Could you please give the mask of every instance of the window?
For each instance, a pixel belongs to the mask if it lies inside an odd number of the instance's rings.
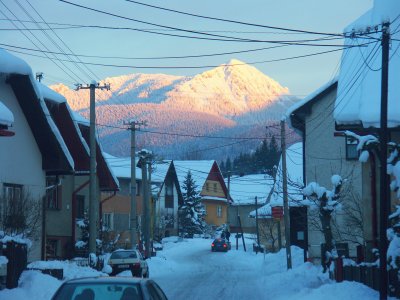
[[[136,180],[136,196],[139,196],[140,193],[139,184]],[[132,187],[131,182],[129,182],[129,195],[131,195],[131,189]]]
[[[76,198],[77,203],[76,208],[76,218],[81,219],[85,218],[84,217],[85,207],[85,196],[81,195],[77,195]]]
[[[56,239],[47,239],[46,242],[46,258],[49,259],[56,259],[59,247],[59,241]]]
[[[103,226],[108,229],[113,230],[113,214],[111,213],[104,213],[103,216]]]
[[[353,139],[346,137],[346,159],[349,160],[357,160],[359,155],[357,148],[357,141],[354,139]]]
[[[165,208],[173,208],[174,206],[173,188],[173,186],[171,185],[166,185],[165,196]]]
[[[217,192],[217,183],[213,183],[213,191],[216,192]]]
[[[217,208],[217,217],[222,217],[222,206],[218,205]]]
[[[50,209],[61,209],[61,185],[59,185],[59,181],[57,176],[48,176],[50,177],[46,177],[46,198],[47,208]]]
[[[0,204],[0,208],[1,216],[4,217],[7,215],[14,214],[18,209],[18,205],[15,205],[21,202],[22,198],[22,185],[12,184],[5,184],[7,183],[3,184],[3,188],[4,202]]]

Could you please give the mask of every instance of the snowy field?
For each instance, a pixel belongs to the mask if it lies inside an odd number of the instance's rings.
[[[216,253],[210,251],[211,239],[186,239],[179,242],[173,237],[163,242],[164,249],[148,261],[150,269],[150,276],[163,288],[169,299],[275,299],[294,299],[298,300],[305,299],[309,300],[318,299],[331,300],[360,299],[367,300],[380,298],[377,292],[359,283],[349,282],[337,283],[330,280],[326,274],[322,274],[320,267],[314,266],[310,263],[303,263],[303,252],[297,248],[292,248],[293,264],[293,270],[286,271],[286,259],[284,250],[276,254],[255,254],[249,242],[246,253],[240,243],[238,251],[232,241],[232,250],[227,253]],[[49,299],[62,282],[48,275],[44,275],[37,271],[25,271],[20,278],[19,288],[0,291],[0,299],[24,300],[29,299]],[[81,277],[107,275],[89,268],[81,267],[65,262],[53,262],[64,268],[65,279]],[[123,272],[119,276],[131,276],[129,272]]]

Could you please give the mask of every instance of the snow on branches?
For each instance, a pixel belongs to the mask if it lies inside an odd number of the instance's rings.
[[[184,203],[179,209],[179,217],[181,228],[181,233],[183,237],[193,237],[194,234],[200,234],[204,232],[206,225],[203,219],[205,212],[199,193],[197,190],[197,186],[194,180],[190,171],[189,171],[183,183],[183,197]]]
[[[333,190],[329,190],[315,182],[309,183],[303,190],[303,194],[310,200],[316,204],[319,210],[319,216],[325,240],[325,247],[324,249],[325,257],[322,261],[323,270],[326,272],[330,265],[332,260],[337,257],[337,252],[334,244],[331,224],[332,216],[333,211],[334,213],[335,208],[339,206],[340,202],[338,201],[343,181],[340,175],[333,175],[331,178],[331,182],[333,186]]]
[[[400,205],[397,205],[395,211],[388,216],[392,223],[392,228],[387,229],[387,237],[390,243],[387,252],[387,257],[389,265],[394,268],[399,268],[400,266],[399,260],[400,256]],[[400,145],[394,142],[388,142],[389,155],[387,162],[387,174],[391,176],[392,180],[390,184],[390,189],[395,192],[398,199],[400,199]],[[357,151],[361,151],[359,158],[360,162],[364,163],[368,161],[370,151],[379,151],[379,140],[376,136],[372,135],[361,136],[346,130],[345,135],[358,141]]]

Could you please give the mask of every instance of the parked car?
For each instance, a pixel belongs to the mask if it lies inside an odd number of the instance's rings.
[[[112,267],[111,277],[123,271],[129,270],[132,272],[132,276],[136,277],[140,277],[149,278],[149,270],[148,265],[141,254],[138,250],[117,250],[111,253],[108,263]]]
[[[231,246],[229,241],[228,243],[225,239],[219,238],[218,238],[214,240],[211,245],[211,251],[213,252],[217,251],[221,251],[226,252],[231,249]]]
[[[54,300],[138,300],[148,300],[152,299],[159,300],[165,300],[168,298],[154,280],[125,277],[91,277],[89,278],[72,279],[65,282],[60,286],[51,299]]]

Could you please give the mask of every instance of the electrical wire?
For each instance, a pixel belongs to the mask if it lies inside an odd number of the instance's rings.
[[[221,40],[221,38],[226,39],[223,41],[238,42],[248,42],[267,43],[290,44],[294,44],[298,45],[307,42],[311,40],[305,40],[283,41],[275,41],[271,40],[269,41],[263,40],[247,39],[235,37],[214,34],[192,30],[185,29],[168,26],[145,21],[123,16],[89,7],[78,4],[65,0],[58,0],[58,1],[74,6],[84,9],[102,14],[111,16],[113,17],[131,21],[144,24],[163,28],[172,29],[184,32],[192,33],[202,35],[210,36],[220,38],[216,40]],[[154,32],[146,31],[147,33],[160,34],[159,32]],[[343,36],[343,34],[338,35],[330,34],[325,34],[323,35]],[[343,47],[343,45],[329,45],[332,47],[336,46],[339,47]],[[192,38],[201,38],[199,37],[189,37]],[[178,36],[181,37],[188,37],[186,36]],[[323,44],[319,45],[314,46],[322,46]],[[310,44],[304,44],[310,46]]]

